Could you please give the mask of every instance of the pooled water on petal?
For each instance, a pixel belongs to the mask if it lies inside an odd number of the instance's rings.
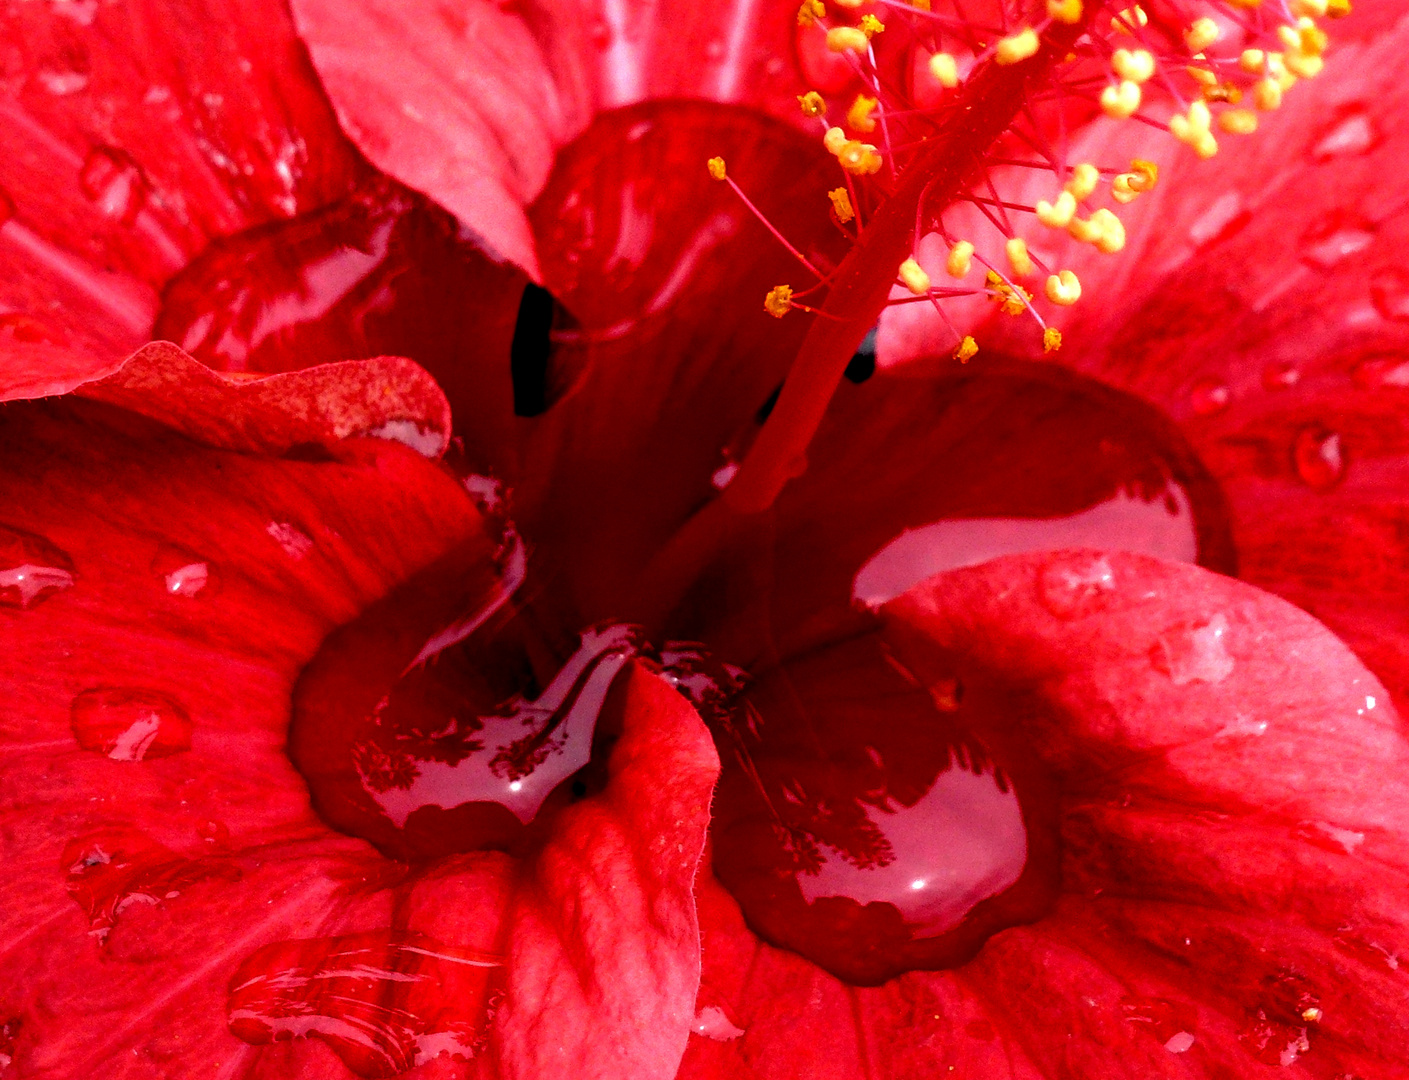
[[[1060,619],[1071,620],[1085,617],[1105,609],[1116,589],[1114,570],[1105,555],[1090,553],[1076,553],[1069,555],[1059,555],[1048,562],[1039,573],[1038,598],[1045,608]]]
[[[1333,121],[1312,145],[1311,152],[1312,159],[1319,163],[1335,158],[1352,156],[1366,153],[1379,142],[1380,134],[1365,108],[1355,107]]]
[[[75,584],[76,570],[68,555],[45,538],[32,533],[0,526],[0,606],[29,609],[57,593],[71,588]]]
[[[1207,416],[1217,414],[1227,408],[1231,399],[1230,392],[1226,384],[1217,379],[1205,377],[1198,380],[1190,387],[1189,398],[1190,409],[1198,416]]]
[[[1292,446],[1292,461],[1297,476],[1311,488],[1323,491],[1334,487],[1344,478],[1347,467],[1345,455],[1339,434],[1319,425],[1307,425],[1295,434]]]
[[[1235,663],[1227,651],[1228,622],[1225,616],[1219,612],[1201,624],[1172,628],[1160,635],[1154,648],[1154,666],[1166,673],[1175,685],[1184,686],[1194,682],[1219,683],[1232,673]]]
[[[285,521],[274,521],[267,524],[265,531],[283,550],[290,559],[301,560],[310,553],[314,545],[312,538],[295,524]]]
[[[190,599],[199,596],[203,599],[209,599],[220,592],[222,583],[218,568],[212,563],[190,550],[178,545],[162,544],[152,562],[151,571],[158,578],[165,593],[170,596]]]
[[[147,182],[135,161],[124,151],[110,147],[100,146],[93,149],[85,160],[80,173],[80,186],[84,194],[104,216],[126,225],[132,224],[145,205],[148,195]]]
[[[101,753],[116,761],[134,762],[176,754],[191,749],[192,723],[184,708],[165,694],[150,690],[114,687],[85,690],[73,699],[70,710],[71,727],[80,746],[84,749]]]
[[[691,1028],[694,1033],[717,1041],[731,1041],[745,1035],[745,1030],[732,1023],[723,1009],[717,1006],[705,1006],[698,1010]]]

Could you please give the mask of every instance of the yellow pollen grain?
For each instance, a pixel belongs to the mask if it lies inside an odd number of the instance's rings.
[[[931,55],[929,62],[929,70],[932,76],[945,88],[951,89],[959,85],[959,78],[956,60],[951,54],[941,52]]]
[[[1044,330],[1043,337],[1043,345],[1044,353],[1048,353],[1056,351],[1060,349],[1062,344],[1062,335],[1056,328],[1048,327]]]
[[[1112,31],[1128,35],[1132,33],[1131,26],[1142,28],[1148,24],[1148,17],[1144,10],[1137,4],[1124,10],[1111,20]]]
[[[764,308],[767,313],[777,318],[782,318],[792,308],[792,289],[787,285],[778,285],[769,291],[764,300]]]
[[[832,27],[827,31],[826,40],[827,47],[830,51],[839,53],[848,51],[859,54],[866,54],[869,44],[869,38],[862,30],[851,26]]]
[[[1097,249],[1106,254],[1114,254],[1122,250],[1126,243],[1126,231],[1122,222],[1113,212],[1106,208],[1099,208],[1092,215],[1090,221],[1098,230],[1098,234],[1094,242]]]
[[[975,340],[972,336],[965,336],[952,354],[953,359],[965,364],[978,353],[979,349]]]
[[[1033,272],[1034,266],[1026,244],[1022,238],[1015,237],[1007,240],[1005,246],[1005,253],[1014,275],[1020,277],[1027,277]]]
[[[1326,13],[1328,18],[1338,19],[1349,15],[1352,10],[1351,0],[1328,0]]]
[[[1047,0],[1046,9],[1048,16],[1055,21],[1068,25],[1074,25],[1079,22],[1083,14],[1083,0]]]
[[[1040,46],[1040,41],[1035,31],[1029,27],[1016,34],[1000,39],[996,46],[996,62],[1000,65],[1012,65],[1027,59],[1036,54]]]
[[[868,14],[863,16],[860,22],[860,28],[868,40],[875,35],[885,32],[885,26],[873,15]]]
[[[812,118],[823,116],[826,111],[826,101],[817,91],[810,91],[797,97],[801,112],[804,117]]]
[[[1086,199],[1096,190],[1100,179],[1098,169],[1092,164],[1085,161],[1074,166],[1071,179],[1064,185],[1065,190],[1071,193],[1077,201]]]
[[[1257,112],[1247,109],[1229,109],[1221,113],[1218,118],[1219,127],[1226,133],[1246,135],[1251,134],[1257,130],[1258,122]]]
[[[854,10],[862,6],[865,0],[834,0],[838,7]]]
[[[1219,80],[1217,74],[1207,68],[1190,65],[1185,69],[1188,74],[1206,90],[1217,85]],[[1203,54],[1199,54],[1198,59],[1204,59]]]
[[[797,24],[804,27],[812,25],[817,19],[825,16],[826,12],[823,0],[803,0],[797,12]]]
[[[876,127],[876,121],[871,115],[878,103],[878,99],[859,94],[847,112],[847,124],[855,131],[863,133],[871,133]]]
[[[1329,5],[1327,0],[1291,0],[1289,6],[1293,13],[1300,17],[1312,17],[1319,18],[1328,15]]]
[[[1076,201],[1071,192],[1064,190],[1058,196],[1054,204],[1042,199],[1036,203],[1035,212],[1040,223],[1052,228],[1063,229],[1069,225],[1076,211]]]
[[[1282,100],[1282,90],[1277,81],[1271,78],[1260,80],[1254,84],[1252,91],[1254,104],[1260,111],[1274,111],[1280,107]]]
[[[854,219],[854,211],[847,188],[839,187],[828,192],[828,197],[832,205],[833,211],[838,221],[844,224]]]
[[[841,167],[850,174],[860,176],[873,174],[881,168],[882,160],[875,146],[854,140],[848,140],[836,154]]]
[[[1112,55],[1111,68],[1123,79],[1142,84],[1151,78],[1155,69],[1155,61],[1152,53],[1144,49],[1131,50],[1116,49]]]
[[[951,247],[946,260],[946,271],[952,278],[961,279],[969,273],[975,249],[973,244],[966,240],[960,240]]]
[[[1192,53],[1199,53],[1217,41],[1220,36],[1220,31],[1218,25],[1212,18],[1205,16],[1194,21],[1184,33],[1184,39],[1187,46]]]
[[[724,180],[727,176],[725,162],[722,157],[716,156],[707,160],[707,168],[710,176],[715,180],[720,181]]]
[[[1265,61],[1265,52],[1260,49],[1249,48],[1244,50],[1239,57],[1239,66],[1242,71],[1248,74],[1261,74]]]
[[[930,277],[927,273],[912,256],[903,261],[898,270],[898,275],[901,281],[911,293],[918,296],[927,294],[931,285]]]
[[[1129,80],[1123,80],[1115,85],[1109,85],[1102,90],[1100,97],[1100,103],[1103,110],[1110,117],[1120,119],[1129,117],[1139,108],[1142,96],[1140,85]]]
[[[1299,51],[1290,51],[1285,54],[1284,63],[1287,70],[1297,77],[1310,79],[1315,77],[1324,69],[1324,60],[1321,56],[1309,55]]]
[[[1076,303],[1081,295],[1081,286],[1077,277],[1072,271],[1064,269],[1048,277],[1045,287],[1046,296],[1052,302],[1061,306],[1070,306]]]

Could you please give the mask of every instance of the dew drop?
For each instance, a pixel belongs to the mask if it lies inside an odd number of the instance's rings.
[[[314,547],[314,540],[292,522],[270,522],[266,527],[266,532],[284,551],[287,556],[295,561],[304,559]]]
[[[1352,380],[1357,387],[1367,390],[1374,390],[1383,387],[1409,387],[1409,359],[1396,355],[1372,357],[1362,360],[1353,367],[1351,373]]]
[[[1191,410],[1198,416],[1209,416],[1222,412],[1228,407],[1231,397],[1229,389],[1221,380],[1205,377],[1195,381],[1189,391],[1189,402]]]
[[[1192,1031],[1196,1016],[1196,1010],[1190,1004],[1157,997],[1138,995],[1128,995],[1120,1001],[1120,1011],[1126,1022],[1147,1032],[1172,1052],[1185,1052],[1194,1042]],[[1183,1044],[1181,1049],[1172,1049],[1171,1043],[1178,1045]]]
[[[1196,1040],[1194,1035],[1187,1031],[1179,1031],[1164,1043],[1165,1049],[1172,1053],[1184,1053],[1192,1047]]]
[[[1247,1021],[1238,1031],[1238,1039],[1254,1058],[1262,1064],[1289,1067],[1297,1062],[1299,1057],[1311,1049],[1307,1029],[1284,1024],[1267,1018],[1263,1010],[1258,1010],[1256,1015]]]
[[[1189,238],[1196,248],[1201,248],[1220,240],[1226,239],[1241,229],[1251,218],[1240,193],[1231,190],[1225,192],[1212,202],[1190,227]]]
[[[1056,617],[1065,620],[1079,619],[1103,610],[1108,604],[1116,589],[1114,570],[1104,555],[1078,553],[1057,556],[1047,562],[1040,572],[1038,586],[1039,599],[1043,606]]]
[[[444,944],[426,935],[388,929],[344,936],[281,941],[261,947],[240,964],[228,985],[227,1020],[230,1032],[252,1046],[299,1038],[315,1038],[324,1042],[354,1074],[367,1079],[392,1077],[444,1056],[467,1061],[477,1052],[503,983],[503,958]]]
[[[1301,377],[1300,370],[1293,364],[1289,362],[1276,362],[1267,364],[1263,369],[1261,380],[1264,389],[1270,392],[1294,388],[1300,381]]]
[[[711,483],[715,490],[722,491],[732,482],[740,467],[740,463],[733,458],[727,451],[721,463],[711,475]]]
[[[75,567],[67,554],[42,536],[0,525],[0,606],[29,609],[58,593],[72,587],[76,579]]]
[[[723,1009],[717,1006],[706,1006],[698,1010],[691,1029],[696,1034],[719,1041],[731,1041],[745,1035],[745,1030],[734,1025],[729,1019]]]
[[[1371,278],[1370,285],[1371,299],[1374,306],[1384,319],[1401,322],[1409,321],[1409,271],[1396,267],[1378,270]]]
[[[1374,233],[1360,225],[1348,224],[1333,215],[1312,226],[1302,238],[1300,252],[1302,261],[1316,269],[1323,271],[1329,271],[1349,257],[1370,247],[1374,241]]]
[[[151,572],[158,578],[165,593],[170,596],[190,599],[199,596],[203,599],[209,599],[220,592],[222,584],[218,568],[212,563],[186,548],[171,544],[162,544],[151,564]]]
[[[206,880],[236,881],[241,875],[238,868],[215,858],[190,859],[182,857],[136,829],[115,826],[102,829],[68,841],[60,861],[68,894],[85,912],[89,920],[89,934],[103,943],[123,912],[135,904],[159,904]]]
[[[87,88],[91,80],[87,73],[73,70],[43,69],[36,73],[36,78],[48,93],[57,97],[70,96]]]
[[[1336,158],[1366,153],[1379,142],[1379,135],[1367,112],[1357,107],[1333,121],[1324,131],[1313,145],[1311,152],[1314,161],[1321,162]]]
[[[125,225],[131,225],[145,206],[148,193],[147,182],[135,161],[124,151],[109,147],[96,147],[90,152],[80,171],[80,186],[85,196],[94,203],[103,215]]]
[[[1175,685],[1182,686],[1195,682],[1215,684],[1222,681],[1232,673],[1235,665],[1226,648],[1228,628],[1226,617],[1220,612],[1202,624],[1172,628],[1160,636],[1152,651],[1154,666],[1167,674]]]
[[[229,828],[224,822],[217,820],[207,820],[198,825],[196,831],[201,840],[215,850],[223,850],[229,848],[231,835]]]
[[[1347,468],[1347,463],[1339,435],[1319,425],[1310,425],[1299,430],[1294,437],[1292,448],[1292,461],[1297,476],[1311,488],[1321,491],[1330,490],[1344,478]]]
[[[70,710],[71,728],[82,749],[101,753],[116,761],[138,762],[148,758],[158,758],[189,750],[191,745],[192,725],[188,714],[180,705],[167,696],[154,691],[125,688],[95,688],[82,692],[73,699]]]

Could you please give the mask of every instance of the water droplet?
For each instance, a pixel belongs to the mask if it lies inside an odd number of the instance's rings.
[[[69,841],[59,862],[66,875],[65,890],[86,913],[90,924],[89,934],[104,942],[124,911],[136,904],[158,904],[175,897],[196,883],[208,880],[236,881],[241,877],[239,869],[215,858],[193,859],[183,858],[136,829],[109,827]]]
[[[1365,833],[1347,829],[1325,822],[1300,822],[1294,831],[1294,835],[1299,839],[1311,843],[1320,848],[1339,854],[1353,854],[1365,839]]]
[[[1220,682],[1232,673],[1235,665],[1226,648],[1228,629],[1226,617],[1220,613],[1203,623],[1172,628],[1160,636],[1152,652],[1152,659],[1156,668],[1165,672],[1176,686],[1183,686],[1198,681],[1212,684]]]
[[[299,527],[289,522],[270,522],[266,527],[266,532],[284,551],[289,558],[300,561],[307,556],[314,546],[314,541]]]
[[[19,1034],[22,1026],[22,1021],[20,1017],[15,1015],[1,1015],[0,1020],[0,1076],[4,1075],[6,1071],[13,1063],[16,1051]]]
[[[706,1006],[698,1010],[691,1030],[696,1034],[719,1041],[731,1041],[745,1034],[744,1029],[735,1026],[729,1019],[723,1009],[717,1006]]]
[[[1343,215],[1332,214],[1320,219],[1309,228],[1301,240],[1300,254],[1302,261],[1316,269],[1323,271],[1331,270],[1349,256],[1365,250],[1373,244],[1375,238],[1373,232],[1361,225],[1347,221]]]
[[[1194,1035],[1187,1031],[1179,1031],[1164,1043],[1165,1049],[1172,1053],[1184,1053],[1192,1047],[1196,1040]]]
[[[1343,114],[1330,123],[1313,145],[1311,153],[1314,160],[1320,162],[1339,157],[1344,157],[1366,153],[1378,144],[1380,136],[1368,113],[1358,107]]]
[[[85,196],[94,203],[104,216],[126,225],[131,225],[145,205],[148,193],[147,182],[135,161],[125,151],[101,146],[93,149],[83,164],[80,174],[80,186]]]
[[[1230,392],[1227,386],[1220,380],[1209,377],[1197,379],[1190,389],[1189,398],[1190,408],[1196,415],[1203,416],[1214,415],[1226,409],[1230,402]]]
[[[1075,620],[1102,610],[1107,606],[1116,589],[1115,575],[1108,559],[1103,555],[1077,553],[1053,558],[1041,569],[1038,585],[1038,595],[1043,606],[1056,617],[1066,620]]]
[[[1371,299],[1374,306],[1384,319],[1401,322],[1409,321],[1409,271],[1396,267],[1377,270],[1371,278],[1370,285]]]
[[[1251,215],[1245,206],[1242,195],[1230,189],[1214,199],[1190,227],[1189,238],[1196,248],[1201,248],[1230,237],[1238,231],[1251,219]]]
[[[93,688],[74,697],[70,711],[71,727],[82,749],[101,753],[116,761],[134,762],[171,755],[191,749],[192,721],[182,707],[166,695],[153,691],[124,688]]]
[[[1184,1052],[1195,1042],[1192,1033],[1196,1017],[1196,1011],[1193,1006],[1185,1002],[1176,1002],[1162,998],[1138,995],[1129,995],[1121,999],[1120,1010],[1125,1021],[1145,1031],[1172,1052]],[[1171,1042],[1182,1049],[1173,1049]]]
[[[231,1034],[255,1046],[296,1038],[316,1038],[324,1042],[354,1074],[368,1079],[391,1077],[444,1056],[468,1061],[478,1050],[504,981],[501,957],[447,945],[420,933],[384,930],[352,935],[276,942],[256,950],[239,967],[228,984],[227,1019]]]
[[[1300,382],[1301,374],[1299,369],[1291,362],[1276,362],[1267,364],[1263,369],[1261,380],[1264,389],[1270,392],[1289,389],[1294,387]]]
[[[0,526],[0,606],[29,609],[57,593],[72,588],[76,579],[76,572],[71,559],[63,551],[46,539],[36,534]]]
[[[1299,430],[1295,435],[1292,446],[1292,461],[1297,476],[1311,488],[1322,491],[1331,489],[1343,479],[1347,470],[1346,456],[1339,435],[1319,425],[1310,425]]]
[[[1263,1064],[1289,1067],[1311,1048],[1307,1030],[1303,1027],[1296,1027],[1268,1019],[1261,1009],[1238,1030],[1238,1039],[1252,1056]]]
[[[57,97],[69,96],[86,89],[91,80],[87,73],[73,70],[51,69],[42,69],[36,73],[36,78],[48,93]]]
[[[1357,363],[1351,371],[1351,377],[1356,386],[1362,389],[1371,390],[1387,387],[1409,387],[1409,360],[1399,355],[1369,357]]]
[[[721,491],[731,483],[740,468],[740,464],[726,453],[724,461],[711,475],[712,486],[717,490]]]
[[[51,0],[51,11],[58,16],[70,19],[82,26],[91,26],[96,17],[99,6],[99,0]]]
[[[224,822],[216,820],[207,820],[198,825],[196,831],[201,840],[215,850],[224,850],[229,848],[231,835],[229,828]]]
[[[170,544],[162,544],[151,564],[151,571],[160,580],[163,590],[167,595],[189,599],[199,596],[203,599],[209,599],[220,592],[222,584],[218,568],[212,563],[186,548]]]
[[[765,62],[765,73],[771,78],[776,78],[780,76],[784,73],[786,66],[785,61],[780,57],[776,56],[772,56]]]

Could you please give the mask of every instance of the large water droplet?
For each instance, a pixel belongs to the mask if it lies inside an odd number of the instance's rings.
[[[1338,215],[1328,215],[1315,223],[1302,238],[1300,252],[1302,261],[1318,270],[1327,271],[1338,265],[1350,256],[1365,250],[1373,244],[1375,237],[1372,230]]]
[[[168,595],[188,599],[198,596],[207,600],[220,592],[222,583],[218,568],[212,563],[186,548],[177,545],[163,544],[159,548],[150,568],[160,581],[164,592]]]
[[[367,1079],[392,1077],[443,1056],[468,1061],[478,1049],[503,981],[503,958],[445,944],[425,935],[391,929],[350,935],[276,942],[258,949],[243,962],[229,981],[226,1018],[232,1035],[257,1046],[295,1038],[316,1038],[324,1042],[354,1074]]]
[[[1378,143],[1381,136],[1366,110],[1356,107],[1333,120],[1314,143],[1311,151],[1313,159],[1320,162],[1336,158],[1366,153]]]
[[[1226,409],[1230,403],[1231,397],[1229,389],[1223,381],[1209,377],[1204,377],[1195,381],[1189,391],[1189,402],[1191,410],[1197,415],[1202,416],[1214,415]]]
[[[134,762],[171,755],[191,749],[192,723],[186,711],[171,698],[155,691],[107,687],[87,690],[74,697],[70,710],[71,728],[82,749],[101,753],[116,761]]]
[[[1409,359],[1397,354],[1367,358],[1358,362],[1351,371],[1352,380],[1360,389],[1372,390],[1384,387],[1409,387]]]
[[[111,826],[72,840],[65,846],[60,865],[65,874],[65,889],[89,918],[89,934],[104,942],[124,911],[136,904],[156,905],[174,899],[196,883],[208,880],[236,881],[241,877],[240,871],[228,862],[213,858],[185,859],[138,830]]]
[[[718,1041],[730,1041],[738,1038],[745,1034],[745,1030],[733,1024],[723,1009],[717,1006],[705,1006],[698,1010],[691,1029],[696,1034]]]
[[[1227,651],[1228,622],[1225,616],[1219,612],[1203,623],[1172,628],[1160,635],[1152,653],[1152,658],[1157,669],[1164,671],[1175,685],[1182,686],[1195,682],[1219,683],[1232,673],[1235,663]]]
[[[1105,609],[1115,592],[1116,587],[1114,570],[1106,556],[1092,553],[1075,553],[1053,557],[1041,570],[1038,583],[1038,594],[1043,607],[1062,620],[1076,620]]]
[[[1372,303],[1381,316],[1388,320],[1400,322],[1409,321],[1409,271],[1394,267],[1377,270],[1371,277],[1370,288]]]
[[[1331,489],[1343,479],[1347,470],[1347,463],[1344,449],[1339,435],[1319,425],[1309,425],[1299,430],[1294,437],[1292,447],[1292,462],[1297,476],[1306,484],[1314,489],[1322,491]]]
[[[55,594],[73,587],[77,573],[71,559],[59,548],[42,536],[0,525],[0,606],[29,609]]]
[[[93,149],[83,164],[80,174],[80,185],[84,194],[107,217],[127,225],[132,224],[145,205],[148,194],[147,183],[140,169],[130,155],[124,151],[110,147],[101,146]]]

